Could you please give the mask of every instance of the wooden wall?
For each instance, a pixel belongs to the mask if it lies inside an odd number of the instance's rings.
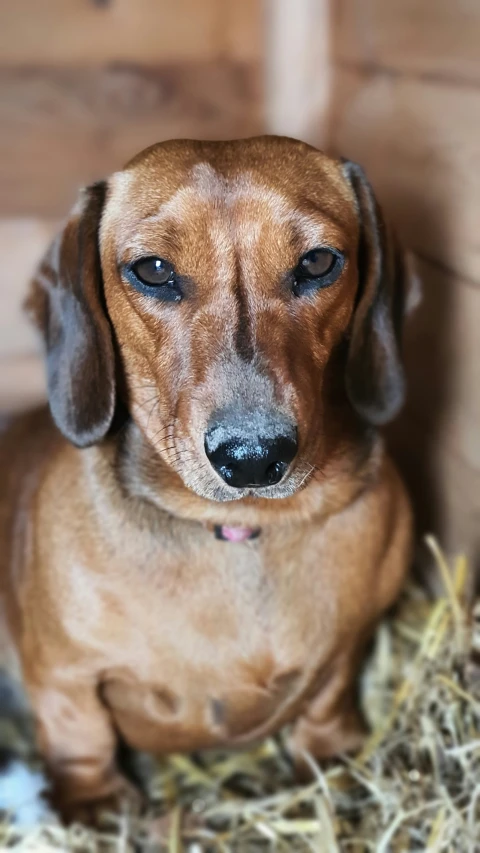
[[[423,283],[423,303],[409,324],[405,348],[411,389],[407,409],[392,434],[393,440],[416,498],[421,527],[434,526],[449,547],[465,547],[478,558],[480,547],[480,4],[477,0],[331,0],[330,105],[322,119],[327,125],[328,147],[363,164],[390,216],[394,219],[405,244],[416,252]]]
[[[43,394],[43,372],[37,356],[38,346],[35,336],[21,315],[20,304],[31,272],[58,223],[72,205],[79,187],[111,172],[144,147],[160,139],[183,136],[222,138],[251,135],[262,128],[262,84],[260,63],[262,47],[261,6],[257,0],[45,0],[0,0],[0,299],[0,408],[20,407]]]
[[[20,304],[30,272],[62,215],[69,209],[78,187],[120,166],[131,154],[157,139],[183,135],[206,137],[246,136],[263,129],[298,136],[362,163],[407,245],[415,251],[424,284],[424,302],[409,324],[406,345],[410,390],[407,410],[392,433],[392,440],[415,497],[420,529],[435,528],[448,547],[480,551],[480,103],[480,4],[473,0],[175,0],[0,0],[0,407],[20,406],[42,394],[43,382],[34,334],[20,316]]]

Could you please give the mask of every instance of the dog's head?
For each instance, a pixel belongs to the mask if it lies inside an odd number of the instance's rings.
[[[86,189],[39,269],[28,304],[45,337],[50,406],[56,425],[79,448],[99,442],[110,432],[119,397],[150,446],[196,495],[223,502],[248,497],[285,497],[296,492],[323,463],[334,433],[341,433],[347,423],[382,425],[395,416],[404,400],[404,379],[398,350],[404,298],[403,262],[361,168],[353,163],[336,161],[300,142],[273,136],[223,143],[176,141],[150,147],[107,181]]]

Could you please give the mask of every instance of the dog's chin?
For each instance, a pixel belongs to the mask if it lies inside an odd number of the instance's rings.
[[[209,482],[189,476],[187,472],[180,474],[184,486],[201,498],[219,503],[225,503],[237,501],[246,501],[250,503],[256,500],[278,500],[290,498],[305,487],[311,478],[294,472],[286,476],[282,482],[276,485],[267,487],[233,488],[224,483],[218,478]]]

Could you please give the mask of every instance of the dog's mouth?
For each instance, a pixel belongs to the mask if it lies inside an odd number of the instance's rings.
[[[312,475],[317,471],[315,467],[307,463],[300,463],[287,472],[282,481],[275,485],[262,487],[254,486],[247,486],[243,488],[233,488],[216,476],[214,472],[203,466],[196,468],[187,464],[183,465],[177,472],[184,486],[200,497],[216,503],[225,504],[232,503],[238,506],[242,504],[250,510],[259,508],[267,502],[289,499],[308,485]],[[226,528],[225,538],[236,542],[235,534],[230,535]],[[230,514],[224,520],[227,528]]]
[[[243,527],[220,525],[215,525],[214,530],[215,537],[220,540],[238,543],[258,538],[261,532],[261,528],[257,527]]]

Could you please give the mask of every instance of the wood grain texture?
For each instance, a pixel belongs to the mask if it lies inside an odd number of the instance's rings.
[[[423,293],[422,302],[406,322],[404,348],[409,388],[407,415],[420,424],[432,435],[480,476],[480,438],[478,426],[480,422],[480,336],[478,330],[478,321],[480,317],[480,288],[469,286],[465,282],[427,262],[417,262]]]
[[[429,262],[417,262],[417,268],[422,281],[423,300],[406,324],[404,346],[408,385],[407,405],[399,418],[389,430],[390,441],[414,499],[418,531],[434,531],[444,546],[450,550],[467,549],[473,560],[480,556],[480,337],[478,333],[478,322],[480,315],[480,288],[473,287]]]
[[[469,465],[448,446],[427,431],[424,425],[405,415],[390,432],[389,442],[413,500],[417,530],[421,537],[427,532],[433,532],[449,554],[465,553],[468,557],[473,570],[480,576],[480,473]]]
[[[120,62],[154,65],[176,61],[212,60],[228,54],[229,58],[259,59],[261,51],[261,3],[254,0],[176,0],[112,0],[102,3],[89,0],[1,0],[0,55],[2,64],[17,67],[28,64],[84,66]]]
[[[223,27],[223,34],[222,55],[231,59],[236,59],[255,63],[263,61],[264,57],[265,29],[264,4],[263,0],[223,0],[220,7],[225,18],[225,23]]]
[[[322,119],[325,114],[330,94],[330,25],[331,1],[325,0],[265,0],[265,87],[266,91],[265,106],[267,130],[272,133],[296,137],[321,147],[325,144],[322,132]]]
[[[333,16],[332,55],[334,60],[365,64],[379,65],[399,71],[453,79],[480,82],[480,5],[477,0],[336,0],[332,5]]]
[[[44,366],[43,360],[40,355],[31,354],[22,356],[12,356],[0,360],[0,414],[8,414],[34,407],[46,399],[46,388]]]
[[[217,62],[197,64],[193,63],[153,69],[123,66],[87,70],[28,68],[17,71],[0,70],[0,216],[34,215],[52,217],[64,214],[70,207],[79,187],[101,177],[122,166],[132,156],[143,148],[159,140],[174,137],[224,138],[251,135],[261,130],[261,96],[258,70],[243,63]]]
[[[2,261],[0,269],[0,358],[23,356],[39,351],[40,346],[37,334],[23,313],[22,305],[32,273],[53,236],[58,226],[55,222],[19,218],[8,220],[0,220],[0,254]]]
[[[406,243],[419,253],[441,262],[458,273],[480,283],[479,201],[480,197],[480,90],[444,85],[384,74],[357,73],[338,68],[333,83],[330,119],[330,137],[332,150],[362,163],[379,194],[392,214]]]

